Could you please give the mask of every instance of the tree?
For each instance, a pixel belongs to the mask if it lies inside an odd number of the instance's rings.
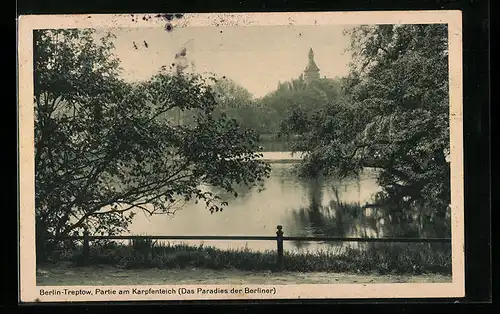
[[[234,81],[229,78],[223,77],[217,79],[213,86],[213,91],[215,95],[219,108],[238,108],[243,106],[249,103],[253,100],[253,95],[245,88],[239,85]]]
[[[217,104],[215,111],[216,113],[220,114],[224,113],[228,117],[237,121],[242,125],[246,127],[254,130],[258,133],[261,133],[263,128],[262,121],[262,111],[258,103],[253,99],[253,95],[245,88],[237,84],[236,82],[229,78],[224,77],[217,79],[213,86],[213,89]]]
[[[301,132],[303,140],[295,146],[295,150],[302,150],[308,153],[302,168],[303,172],[315,175],[319,173],[332,173],[341,176],[359,173],[365,166],[379,169],[378,181],[384,191],[378,196],[378,201],[399,211],[413,209],[427,212],[431,215],[444,216],[450,205],[450,168],[447,159],[449,152],[449,119],[447,25],[386,25],[357,27],[350,32],[353,58],[350,75],[343,81],[347,98],[323,109],[311,116],[293,115],[286,121],[290,131]]]
[[[216,117],[212,114],[216,104],[214,94],[207,80],[195,75],[172,75],[162,69],[148,81],[131,84],[125,83],[120,77],[119,61],[113,54],[112,34],[99,37],[91,30],[44,30],[34,32],[35,58],[35,182],[36,186],[35,205],[38,235],[67,235],[86,228],[92,233],[116,234],[126,230],[136,212],[140,210],[152,215],[174,213],[178,201],[203,201],[211,212],[221,211],[226,204],[218,196],[200,189],[202,182],[235,193],[231,185],[237,183],[252,185],[259,184],[269,172],[269,166],[259,159],[257,137],[255,133],[224,117]],[[194,124],[180,125],[169,120],[169,112],[176,108],[183,110],[197,109]]]
[[[337,99],[342,97],[342,93],[340,89],[340,83],[334,79],[324,78],[308,83],[301,77],[288,81],[279,83],[278,88],[273,92],[265,96],[261,100],[262,106],[267,113],[267,115],[272,122],[270,128],[272,133],[279,133],[283,126],[281,122],[287,120],[286,117],[299,113],[304,114],[308,114],[321,109]]]

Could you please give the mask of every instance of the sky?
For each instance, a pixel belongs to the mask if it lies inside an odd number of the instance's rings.
[[[116,54],[121,61],[124,78],[128,81],[147,79],[156,73],[163,66],[169,66],[178,60],[173,59],[182,48],[186,48],[185,62],[190,65],[194,64],[194,71],[201,73],[209,72],[221,76],[226,76],[247,89],[256,97],[260,97],[275,89],[280,81],[286,81],[299,76],[307,65],[309,48],[314,50],[316,63],[320,70],[320,75],[332,78],[347,75],[350,55],[346,50],[350,39],[342,34],[344,25],[316,25],[314,26],[270,26],[182,27],[167,31],[164,27],[107,29],[102,31],[110,31],[116,35],[115,44]]]

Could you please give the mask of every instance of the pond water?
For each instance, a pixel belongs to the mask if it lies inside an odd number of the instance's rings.
[[[243,235],[276,236],[276,225],[283,225],[284,236],[334,236],[357,237],[449,237],[449,225],[443,221],[427,221],[417,214],[405,215],[388,212],[380,208],[365,208],[364,205],[371,202],[374,194],[381,190],[377,184],[375,170],[367,169],[357,177],[341,180],[334,178],[312,179],[306,180],[298,177],[294,172],[297,156],[284,156],[284,153],[265,153],[264,159],[272,161],[270,178],[266,179],[263,192],[253,188],[237,187],[238,194],[237,198],[221,194],[230,203],[223,211],[211,214],[202,204],[187,203],[172,216],[161,215],[149,216],[138,214],[130,228],[130,234],[153,235]],[[202,244],[224,248],[241,248],[246,247],[253,250],[276,250],[276,241],[186,241],[168,241],[172,243]],[[305,250],[312,251],[342,245],[357,245],[357,243],[312,243],[285,241],[284,246],[285,250]],[[211,188],[212,192],[222,192]],[[278,162],[284,159],[288,162]]]

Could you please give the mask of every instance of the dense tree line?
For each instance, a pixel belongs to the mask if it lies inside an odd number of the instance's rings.
[[[236,120],[243,125],[254,130],[261,135],[261,141],[276,141],[285,142],[285,139],[279,137],[285,127],[284,123],[287,117],[291,115],[299,109],[305,112],[311,112],[316,111],[330,104],[339,98],[343,97],[343,93],[340,80],[336,79],[322,78],[307,84],[303,77],[299,76],[298,78],[279,83],[276,90],[260,98],[254,98],[252,94],[246,89],[239,85],[229,78],[224,78],[218,79],[214,85],[214,91],[216,91],[217,107],[215,111],[219,114],[224,113],[228,117]],[[289,148],[282,148],[288,151]]]

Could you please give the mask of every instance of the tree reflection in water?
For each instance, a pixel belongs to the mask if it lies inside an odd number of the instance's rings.
[[[293,236],[360,237],[380,238],[384,237],[433,238],[441,238],[450,237],[451,231],[449,215],[444,218],[437,216],[430,210],[421,208],[403,209],[391,204],[390,200],[384,200],[384,205],[365,204],[361,205],[360,202],[342,202],[338,189],[345,185],[319,178],[304,180],[303,184],[308,191],[309,203],[308,207],[300,207],[292,211],[292,218],[295,225]],[[347,246],[356,247],[361,249],[372,247],[380,248],[389,246],[406,245],[426,245],[438,250],[449,247],[449,244],[431,243],[426,244],[398,243],[327,242],[329,247]],[[297,249],[306,248],[309,244],[302,241],[294,241],[294,245]],[[378,204],[383,203],[374,196],[372,200]]]

